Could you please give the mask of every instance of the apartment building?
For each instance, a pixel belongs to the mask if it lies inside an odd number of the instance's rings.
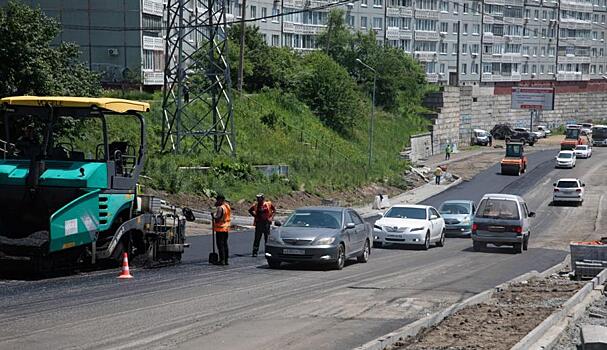
[[[78,43],[81,51],[81,60],[93,70],[101,73],[104,84],[119,84],[126,80],[139,79],[146,86],[154,87],[163,85],[164,57],[165,45],[162,36],[164,5],[162,0],[44,0],[40,1],[20,0],[25,4],[34,7],[39,7],[48,15],[56,18],[62,25],[62,31],[55,41],[55,45],[63,41]],[[5,5],[9,0],[0,0],[0,6]]]
[[[346,23],[355,31],[375,31],[378,41],[399,48],[412,55],[424,65],[429,81],[442,84],[475,85],[490,85],[497,82],[518,82],[523,80],[554,81],[585,81],[593,79],[607,79],[607,63],[605,35],[606,30],[607,0],[483,0],[360,0],[340,6],[346,11]],[[324,8],[256,22],[269,45],[290,47],[296,50],[304,51],[316,49],[316,36],[325,28],[329,10]],[[306,8],[311,9],[328,3],[324,1],[279,0],[248,0],[246,18],[262,17],[266,14],[286,13]],[[240,13],[240,3],[234,2],[233,13]]]

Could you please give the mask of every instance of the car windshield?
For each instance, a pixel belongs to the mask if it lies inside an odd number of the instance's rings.
[[[342,212],[334,210],[333,211],[327,210],[297,210],[287,221],[284,225],[284,227],[298,227],[321,228],[339,229],[342,225]]]
[[[440,214],[469,214],[470,212],[470,205],[465,203],[446,203],[442,204],[439,210]]]
[[[567,159],[572,158],[572,154],[570,153],[559,153],[558,158],[565,158]]]
[[[561,188],[578,188],[579,186],[577,181],[567,180],[562,180],[558,182],[556,187]]]
[[[588,149],[586,145],[580,145],[576,147],[575,150],[580,150],[584,151]]]
[[[517,202],[513,200],[498,199],[492,198],[482,199],[475,217],[484,218],[498,219],[513,220],[519,220],[518,206]]]
[[[579,137],[580,133],[580,129],[568,128],[570,129],[566,129],[565,134],[567,139],[576,139]]]
[[[483,131],[476,131],[475,133],[477,137],[485,137],[487,136],[487,132]]]
[[[401,207],[393,207],[383,216],[389,218],[413,219],[419,219],[426,220],[426,208]]]

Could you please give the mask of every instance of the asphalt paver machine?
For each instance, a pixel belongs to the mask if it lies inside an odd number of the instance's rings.
[[[145,120],[141,113],[149,112],[149,104],[126,100],[105,98],[21,96],[0,99],[0,213],[0,267],[9,269],[16,265],[26,265],[37,272],[67,268],[82,264],[97,264],[101,262],[119,262],[124,252],[132,256],[142,256],[147,263],[180,261],[185,246],[185,221],[194,219],[190,211],[177,212],[175,208],[167,208],[159,198],[138,195],[138,180],[142,171],[146,152]]]
[[[506,153],[504,158],[500,161],[501,167],[501,175],[519,175],[525,172],[527,168],[527,158],[524,154],[524,144],[520,142],[510,142],[506,144]]]

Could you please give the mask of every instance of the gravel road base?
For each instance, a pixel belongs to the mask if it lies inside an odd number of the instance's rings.
[[[560,350],[581,349],[581,326],[586,324],[603,326],[607,327],[607,294],[604,294],[589,306],[583,316],[578,319],[575,323],[567,328],[562,334],[553,350]]]
[[[424,350],[431,349],[487,349],[504,350],[509,349],[544,320],[565,302],[583,286],[584,282],[571,281],[567,275],[555,274],[543,279],[533,279],[514,284],[509,289],[496,292],[489,301],[466,308],[447,318],[439,324],[414,338],[396,344],[392,349]]]

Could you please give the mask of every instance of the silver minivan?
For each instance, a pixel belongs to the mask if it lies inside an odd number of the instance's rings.
[[[489,243],[498,246],[513,246],[515,252],[520,253],[528,248],[528,243],[530,235],[530,218],[535,216],[535,212],[530,212],[523,198],[519,196],[506,194],[485,194],[479,203],[478,208],[473,221],[471,238],[472,237],[474,251],[479,251]]]

